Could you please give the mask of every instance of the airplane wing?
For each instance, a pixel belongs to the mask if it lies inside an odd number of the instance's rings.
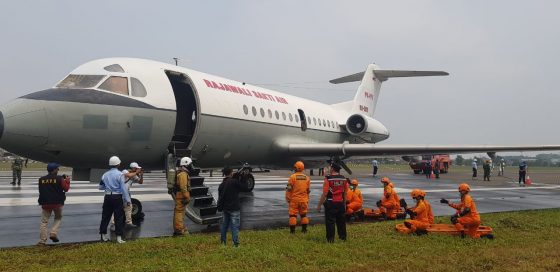
[[[497,145],[394,145],[372,144],[358,144],[342,143],[340,144],[288,144],[283,147],[290,155],[305,157],[318,157],[325,156],[329,157],[338,156],[342,157],[361,156],[383,156],[406,155],[441,154],[454,153],[452,154],[464,153],[495,152],[530,151],[560,150],[560,145],[519,145],[515,146]]]

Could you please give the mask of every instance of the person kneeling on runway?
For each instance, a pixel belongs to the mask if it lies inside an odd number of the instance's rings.
[[[419,189],[415,189],[411,191],[411,196],[416,202],[416,206],[405,211],[409,214],[411,218],[410,220],[405,220],[404,225],[409,229],[409,233],[414,233],[418,235],[427,234],[427,228],[434,222],[433,214],[431,210],[431,206],[429,204],[425,199],[425,192]]]

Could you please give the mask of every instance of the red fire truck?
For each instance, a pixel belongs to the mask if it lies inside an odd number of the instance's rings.
[[[435,167],[439,167],[440,173],[448,173],[449,168],[452,164],[450,156],[447,154],[441,154],[437,155],[425,155],[421,157],[421,160],[411,158],[409,161],[409,164],[415,174],[419,174],[424,172],[427,162],[431,160],[432,169],[435,169]]]

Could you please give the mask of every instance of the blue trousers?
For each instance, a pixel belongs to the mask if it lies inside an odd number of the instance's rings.
[[[232,239],[234,246],[238,246],[239,242],[238,237],[240,225],[240,211],[223,211],[222,215],[221,228],[221,243],[226,244],[227,239],[227,235],[228,229],[231,229]]]

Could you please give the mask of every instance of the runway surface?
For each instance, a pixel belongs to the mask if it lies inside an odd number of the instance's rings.
[[[38,195],[37,178],[45,173],[41,171],[25,171],[21,186],[11,186],[11,172],[0,172],[0,247],[8,247],[34,245],[38,242],[41,210],[37,202]],[[535,184],[529,187],[520,187],[515,183],[504,181],[495,181],[489,182],[476,181],[470,182],[473,196],[481,213],[551,208],[560,208],[560,185]],[[277,171],[271,173],[255,174],[257,184],[253,192],[240,194],[242,204],[241,213],[242,229],[259,229],[286,226],[288,219],[284,193],[289,171]],[[59,232],[61,243],[96,241],[99,237],[98,233],[101,216],[101,207],[104,195],[97,188],[97,184],[84,181],[72,181],[64,208],[62,222]],[[124,239],[136,239],[140,237],[150,237],[167,236],[172,233],[173,202],[167,192],[164,173],[147,173],[143,185],[134,184],[131,195],[142,202],[145,218],[138,228],[127,230]],[[453,213],[452,209],[439,203],[439,199],[443,197],[458,202],[457,183],[443,178],[439,180],[427,180],[418,175],[406,174],[389,174],[401,198],[405,198],[410,205],[414,205],[408,193],[414,188],[423,188],[427,193],[427,199],[432,205],[435,215],[449,215]],[[374,207],[376,201],[381,198],[382,188],[379,179],[370,177],[359,177],[361,189],[364,195],[364,207]],[[312,177],[312,184],[309,216],[312,223],[323,223],[323,214],[315,211],[320,196],[322,183],[321,177]],[[190,232],[217,231],[217,226],[200,226],[186,219],[187,228]],[[212,194],[217,198],[217,189],[222,177],[206,177],[205,182],[210,188]]]

